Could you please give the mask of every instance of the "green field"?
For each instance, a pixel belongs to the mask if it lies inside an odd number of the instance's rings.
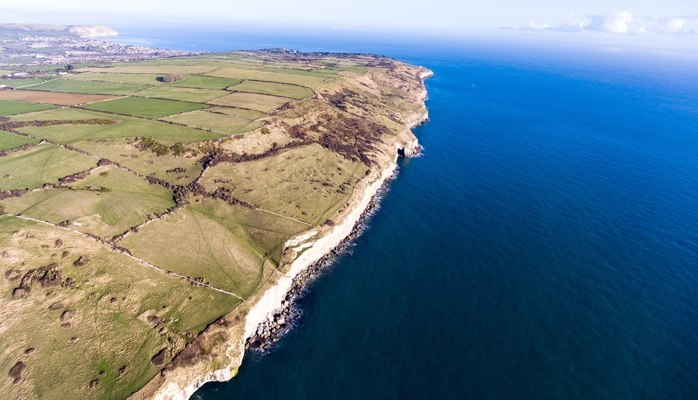
[[[63,221],[70,221],[74,229],[103,238],[109,238],[127,231],[130,227],[139,225],[147,220],[148,216],[164,212],[175,204],[172,199],[172,192],[160,186],[150,184],[146,181],[124,170],[114,167],[100,167],[84,180],[69,184],[64,187],[32,192],[18,198],[12,198],[1,202],[7,212],[24,215],[58,224]]]
[[[43,105],[30,103],[16,102],[10,101],[0,100],[0,116],[8,116],[16,114],[24,113],[55,108],[54,106],[48,105]]]
[[[32,188],[40,187],[45,183],[58,183],[58,179],[96,166],[98,160],[78,153],[67,150],[59,146],[45,143],[20,152],[12,153],[5,157],[0,157],[0,175],[0,189],[5,190]]]
[[[206,89],[213,89],[222,90],[238,84],[243,81],[240,79],[218,78],[198,75],[186,75],[183,80],[171,83],[165,83],[164,85],[175,87],[188,87]]]
[[[265,82],[253,81],[248,80],[230,89],[235,91],[256,93],[272,95],[297,99],[301,99],[313,96],[313,91],[308,88],[294,85]]]
[[[0,383],[0,393],[13,394],[7,398],[78,399],[92,398],[109,399],[124,399],[147,383],[161,369],[150,361],[161,349],[170,349],[166,361],[183,349],[187,341],[186,334],[196,335],[209,324],[228,312],[239,303],[238,299],[209,289],[191,286],[186,282],[154,270],[98,243],[75,233],[33,222],[5,216],[0,218],[0,245],[9,255],[0,265],[0,317],[3,322],[2,336],[12,340],[4,340],[0,368],[7,372],[20,359],[28,366],[22,378],[32,386],[15,385],[6,377]],[[13,299],[12,292],[20,283],[5,278],[9,270],[25,274],[29,269],[49,265],[56,262],[62,285],[44,288],[37,282],[25,299]],[[89,389],[89,382],[99,378],[99,386]],[[33,348],[34,353],[27,357],[25,350]],[[73,265],[82,256],[83,264]]]
[[[138,96],[157,98],[176,100],[191,102],[202,103],[230,94],[224,90],[204,89],[174,86],[174,87],[162,85],[138,93]]]
[[[202,104],[189,103],[178,101],[154,99],[131,97],[90,104],[84,107],[96,110],[143,117],[156,118],[177,114],[184,112],[196,110],[208,107]]]
[[[213,107],[205,110],[211,112],[234,116],[250,120],[253,120],[269,116],[267,114],[257,111],[243,109],[230,107]]]
[[[226,96],[209,101],[210,104],[217,105],[229,106],[247,109],[263,112],[270,112],[275,110],[292,100],[292,99],[253,93],[236,92]]]
[[[262,122],[256,121],[252,121],[238,117],[218,114],[205,111],[194,111],[194,112],[182,114],[167,118],[165,120],[184,124],[195,127],[199,127],[229,134],[237,134],[247,132],[255,129],[262,125]]]
[[[159,83],[157,79],[160,75],[136,74],[99,73],[81,73],[77,74],[73,74],[65,76],[61,79],[85,81],[101,81],[116,82],[141,85],[155,85]]]
[[[27,89],[38,91],[46,91],[72,93],[93,94],[122,95],[130,94],[148,88],[148,86],[127,83],[111,82],[86,81],[70,80],[53,80],[42,84],[33,86]]]
[[[14,149],[30,143],[38,143],[39,141],[35,139],[10,133],[11,132],[0,131],[0,151],[4,151]]]
[[[209,169],[201,182],[210,192],[219,187],[225,187],[231,190],[233,196],[279,214],[306,222],[312,225],[322,224],[342,205],[349,199],[352,187],[364,176],[367,169],[365,165],[344,160],[337,154],[314,144],[289,150],[275,156],[253,161],[234,164],[222,164]],[[265,180],[248,178],[265,175]]]
[[[199,158],[188,156],[176,156],[169,154],[158,156],[155,152],[141,150],[135,147],[131,139],[102,139],[98,141],[89,140],[73,143],[72,145],[82,150],[87,151],[100,157],[109,159],[144,175],[162,179],[171,183],[185,185],[197,178],[202,172],[202,165],[197,162]],[[183,128],[175,126],[169,125],[175,128]],[[195,132],[208,133],[202,131]],[[212,135],[221,136],[214,133]]]
[[[210,209],[193,204],[177,212],[145,226],[137,233],[129,235],[120,243],[135,255],[159,266],[187,276],[204,278],[213,285],[245,297],[249,296],[260,283],[263,273],[264,251],[254,245],[254,238],[250,236],[241,224],[226,216],[234,211],[226,210],[231,207],[220,201],[215,201],[221,204],[216,209],[220,213],[212,214]],[[186,243],[186,246],[176,246],[177,243]]]
[[[220,138],[220,134],[169,124],[163,122],[102,113],[78,109],[63,109],[59,110],[22,115],[18,120],[36,119],[49,120],[105,119],[119,121],[119,123],[108,125],[60,125],[41,127],[26,127],[18,130],[35,136],[68,144],[88,140],[147,137],[172,144],[177,142],[190,143],[198,141]]]
[[[179,65],[149,65],[146,62],[145,65],[131,65],[111,67],[101,68],[80,68],[77,72],[115,73],[148,74],[156,74],[160,75],[169,74],[198,74],[211,71],[217,68],[217,66],[197,65]]]
[[[304,76],[295,74],[270,72],[257,70],[244,69],[238,68],[225,67],[205,74],[209,76],[228,78],[247,79],[272,82],[287,83],[311,87],[323,82],[327,79],[323,77],[309,76]]]

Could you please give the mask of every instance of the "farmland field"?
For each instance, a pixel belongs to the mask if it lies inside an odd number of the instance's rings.
[[[96,166],[97,160],[65,149],[59,146],[44,143],[20,152],[12,153],[5,157],[0,157],[0,170],[3,175],[0,179],[0,189],[5,190],[32,188],[40,187],[45,183],[58,183],[58,179]]]
[[[72,93],[93,94],[116,95],[125,95],[146,89],[150,86],[126,83],[112,82],[90,81],[66,80],[52,80],[26,89],[38,91],[46,91]]]
[[[207,173],[201,183],[210,191],[222,186],[231,190],[233,196],[245,201],[256,204],[265,209],[315,225],[323,223],[339,207],[347,201],[351,193],[348,188],[353,186],[357,180],[365,176],[366,166],[344,160],[335,153],[314,144],[290,150],[275,156],[253,161],[213,167]],[[261,175],[268,171],[272,172],[264,181],[247,178]],[[324,177],[321,182],[317,177]]]
[[[247,132],[255,129],[263,124],[257,121],[252,121],[238,117],[218,114],[205,111],[195,111],[166,118],[164,120],[180,123],[191,126],[204,128],[229,134],[237,134]]]
[[[160,75],[136,74],[105,73],[104,73],[81,73],[77,74],[65,75],[62,79],[82,81],[102,81],[124,83],[142,85],[155,85],[159,83],[157,79]]]
[[[211,107],[213,108],[206,109],[206,111],[224,114],[238,117],[250,120],[266,117],[268,116],[267,114],[257,111],[231,107]]]
[[[161,85],[138,93],[138,96],[185,101],[190,102],[204,103],[213,99],[230,94],[224,90],[204,89],[174,86],[176,87]]]
[[[223,216],[228,212],[223,211],[221,215],[211,214],[210,210],[202,208],[197,205],[192,205],[146,226],[122,241],[122,245],[130,249],[137,256],[162,267],[187,276],[201,277],[215,286],[232,292],[243,297],[249,296],[261,281],[265,252],[254,245],[254,240],[240,224]],[[230,206],[218,200],[220,207],[224,210]],[[172,246],[173,243],[187,243],[187,246]],[[169,249],[164,252],[159,249]]]
[[[283,83],[287,83],[311,87],[323,82],[328,78],[313,76],[304,76],[295,74],[271,72],[237,68],[225,67],[205,74],[209,76],[228,78],[247,79]]]
[[[0,151],[12,150],[30,143],[38,143],[39,141],[35,139],[10,133],[4,131],[0,131]]]
[[[196,74],[208,72],[216,69],[216,66],[196,65],[145,65],[132,65],[102,68],[97,68],[91,67],[78,69],[77,72],[117,73],[146,74],[156,74],[160,75],[169,74]]]
[[[23,101],[42,104],[51,104],[67,106],[89,103],[115,98],[115,96],[81,94],[59,93],[48,93],[36,91],[18,90],[11,91],[0,91],[0,100],[19,101]]]
[[[0,116],[7,116],[17,114],[49,109],[54,108],[53,106],[47,105],[43,105],[30,103],[14,102],[10,101],[0,100]]]
[[[175,87],[188,87],[206,89],[213,89],[222,90],[238,84],[243,81],[240,79],[219,78],[197,75],[186,75],[183,80],[178,81],[171,83],[167,83],[164,85]]]
[[[162,213],[174,205],[172,198],[172,192],[160,186],[152,185],[132,174],[118,168],[106,166],[97,169],[87,178],[77,183],[68,184],[64,187],[32,192],[20,197],[5,200],[1,203],[6,211],[15,214],[20,214],[58,224],[64,221],[70,221],[73,228],[106,239],[127,231],[130,227],[139,225],[147,220],[148,215]]]
[[[294,85],[265,82],[253,81],[247,80],[240,84],[229,89],[235,91],[256,93],[272,95],[290,98],[299,99],[310,97],[313,95],[313,91],[308,88]]]
[[[19,131],[43,138],[67,144],[85,140],[113,139],[120,138],[150,137],[156,140],[171,143],[181,142],[188,143],[205,140],[220,138],[220,134],[173,125],[158,121],[148,120],[118,115],[106,114],[87,110],[64,109],[23,115],[16,120],[25,120],[33,117],[45,120],[55,120],[104,119],[118,122],[110,125],[60,125],[41,127],[28,127],[20,128]]]
[[[226,96],[215,99],[209,102],[211,104],[218,105],[229,106],[247,109],[263,112],[269,112],[277,109],[293,99],[252,93],[237,92]]]
[[[207,105],[175,101],[132,97],[128,97],[88,105],[87,108],[96,110],[143,117],[156,118],[209,107]]]

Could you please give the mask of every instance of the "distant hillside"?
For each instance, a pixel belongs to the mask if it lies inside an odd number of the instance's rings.
[[[65,32],[77,36],[112,36],[117,35],[117,32],[111,28],[98,26],[69,26],[45,24],[28,24],[6,23],[0,23],[0,30],[22,31],[29,32],[45,32],[49,31],[54,33],[59,32]]]

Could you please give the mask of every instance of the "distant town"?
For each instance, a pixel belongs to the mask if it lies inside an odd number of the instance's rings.
[[[116,62],[151,59],[165,57],[196,55],[203,53],[174,50],[164,50],[151,48],[143,46],[125,45],[109,42],[92,37],[80,37],[68,32],[44,31],[42,32],[0,29],[0,68],[16,66],[43,65],[60,65],[83,64],[94,62]]]

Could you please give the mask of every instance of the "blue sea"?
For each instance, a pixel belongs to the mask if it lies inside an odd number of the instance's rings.
[[[599,44],[575,45],[510,38],[445,40],[392,37],[352,37],[350,33],[328,31],[326,35],[268,32],[123,28],[120,41],[169,48],[219,50],[283,46],[310,51],[351,51],[380,53],[432,69],[436,75],[427,81],[430,122],[414,131],[425,149],[422,157],[400,160],[398,177],[390,183],[379,208],[352,249],[316,280],[299,303],[303,315],[298,325],[269,354],[247,354],[238,376],[230,382],[207,384],[192,397],[202,399],[698,399],[698,67],[677,55],[607,48]]]

